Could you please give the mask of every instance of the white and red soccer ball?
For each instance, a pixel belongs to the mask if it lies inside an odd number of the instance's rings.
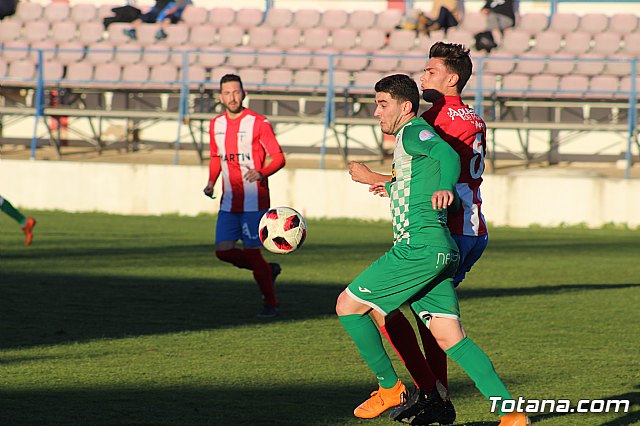
[[[259,237],[264,247],[271,252],[279,254],[284,254],[293,252],[302,245],[306,237],[306,223],[303,217],[298,212],[291,208],[287,207],[276,207],[268,210],[262,217],[259,224]]]

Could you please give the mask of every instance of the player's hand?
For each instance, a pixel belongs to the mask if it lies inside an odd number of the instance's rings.
[[[203,191],[206,196],[212,198],[213,198],[213,194],[214,190],[213,191],[214,185],[212,182],[209,182]]]
[[[377,195],[381,197],[389,197],[389,196],[386,190],[386,182],[376,182],[378,183],[371,184],[369,187],[369,192],[371,192],[375,195]]]
[[[349,162],[349,173],[353,181],[361,183],[370,183],[370,176],[372,172],[366,165],[353,161]]]
[[[452,192],[447,190],[440,190],[433,193],[432,198],[432,207],[434,210],[438,210],[446,208],[452,204],[454,200],[454,196]]]
[[[244,179],[251,183],[258,181],[263,179],[263,174],[258,171],[254,169],[248,169],[246,173],[244,175]]]

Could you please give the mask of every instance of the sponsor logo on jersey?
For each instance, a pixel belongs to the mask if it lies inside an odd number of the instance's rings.
[[[371,290],[368,289],[360,286],[359,285],[358,290],[362,293],[372,293]]]
[[[396,176],[395,163],[392,164],[391,179],[391,183],[395,182],[396,180]]]
[[[476,128],[485,128],[485,124],[482,119],[478,116],[472,108],[468,107],[462,107],[457,109],[451,108],[448,109],[448,115],[452,121],[458,118],[465,121],[471,121],[475,123]]]
[[[425,141],[429,140],[435,136],[434,133],[430,131],[425,129],[426,130],[422,130],[419,134],[419,138],[421,141]]]

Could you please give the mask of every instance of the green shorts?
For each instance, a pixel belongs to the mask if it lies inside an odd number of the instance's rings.
[[[346,290],[350,297],[374,309],[385,316],[407,302],[411,303],[412,309],[422,317],[439,316],[458,318],[460,314],[457,297],[453,285],[453,279],[459,263],[458,251],[447,247],[419,246],[410,246],[403,243],[394,246],[386,253],[355,278]]]

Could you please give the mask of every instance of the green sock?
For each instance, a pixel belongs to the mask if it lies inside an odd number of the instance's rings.
[[[496,372],[492,363],[485,353],[469,338],[466,337],[449,349],[445,351],[454,361],[458,363],[474,382],[476,386],[487,399],[491,397],[499,397],[503,399],[513,399]],[[505,414],[500,411],[500,415]],[[500,403],[497,407],[501,407]]]
[[[376,376],[381,387],[388,389],[396,385],[398,377],[383,346],[380,334],[369,315],[357,315],[351,315],[339,316],[340,321],[355,343],[361,356]]]
[[[12,205],[9,201],[0,197],[0,210],[2,211],[19,223],[22,227],[26,222],[26,218],[16,209]]]

